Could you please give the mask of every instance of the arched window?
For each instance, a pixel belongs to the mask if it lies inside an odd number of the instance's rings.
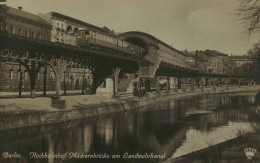
[[[69,25],[66,30],[67,32],[71,32],[72,31],[72,27]]]
[[[38,35],[38,39],[40,39],[41,41],[42,37],[40,33]]]
[[[77,31],[78,33],[78,28],[74,28],[74,35]]]

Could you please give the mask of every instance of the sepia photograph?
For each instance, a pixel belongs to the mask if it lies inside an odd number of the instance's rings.
[[[260,163],[260,0],[72,0],[0,0],[0,163]]]

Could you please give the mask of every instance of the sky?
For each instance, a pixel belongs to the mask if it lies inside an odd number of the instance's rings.
[[[231,55],[244,55],[260,37],[253,35],[249,38],[245,31],[245,27],[235,14],[240,0],[7,0],[7,5],[13,7],[22,6],[24,11],[36,14],[41,13],[46,13],[54,11],[86,22],[101,27],[106,26],[112,30],[123,33],[129,31],[139,31],[148,33],[156,37],[166,43],[179,50],[186,50],[191,51],[208,49],[215,50]]]

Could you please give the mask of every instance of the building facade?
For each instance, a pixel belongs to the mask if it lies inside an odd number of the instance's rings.
[[[229,64],[229,72],[235,74],[245,74],[249,72],[247,71],[251,71],[250,68],[253,64],[255,61],[256,60],[252,58],[252,57],[244,55],[242,56],[238,56],[234,55],[233,57],[233,55],[228,57],[229,62],[228,66]]]
[[[62,42],[72,44],[69,36],[63,36],[63,34],[61,39],[59,35],[53,35],[53,29],[52,25],[42,18],[42,17],[23,11],[21,7],[17,9],[11,7],[5,6],[1,6],[1,13],[0,26],[1,32],[5,32],[13,35],[17,35],[21,37],[26,37],[39,40],[48,41],[52,41],[59,36],[59,41],[55,42]],[[15,62],[4,62],[0,62],[0,91],[6,91],[6,92],[19,90],[19,83],[22,82],[22,91],[30,91],[30,78],[28,73],[26,69],[22,66]],[[66,87],[67,90],[81,90],[83,86],[86,88],[91,86],[93,80],[91,71],[83,68],[64,68],[62,75],[62,84],[61,88],[63,89]],[[46,77],[46,89],[49,91],[55,91],[55,77],[53,72],[51,68],[47,66]],[[37,76],[36,83],[36,91],[42,91],[44,86],[45,67],[42,67],[39,72]],[[60,22],[56,21],[57,26],[63,26],[62,23],[59,25]],[[72,27],[76,31],[78,27]],[[20,81],[20,75],[22,75],[22,81]]]
[[[110,31],[107,27],[101,28],[82,21],[62,14],[54,12],[50,12],[50,13],[43,14],[39,14],[40,17],[52,25],[51,36],[51,41],[53,42],[57,42],[66,44],[74,46],[77,46],[77,38],[79,35],[80,30],[90,30],[99,33],[94,33],[97,35],[95,35],[97,39],[108,39],[106,35],[114,35],[113,31]]]
[[[39,16],[23,11],[21,7],[18,9],[6,6],[4,15],[4,19],[1,22],[1,30],[7,32],[11,34],[17,35],[25,37],[29,37],[35,39],[50,41],[51,35],[51,25],[49,24]]]
[[[227,73],[227,69],[226,65],[228,61],[228,55],[221,52],[220,52],[213,50],[207,50],[203,52],[205,53],[208,64],[207,65],[207,72],[212,73],[218,73],[223,74]]]
[[[17,35],[21,37],[27,37],[39,40],[50,41],[51,35],[51,25],[49,24],[39,16],[32,14],[23,11],[21,7],[17,9],[11,7],[5,6],[1,6],[1,10],[2,9],[0,22],[1,26],[1,32],[5,32],[13,35]],[[16,91],[18,90],[20,75],[20,69],[18,63],[10,62],[0,62],[0,91]],[[24,67],[21,67],[21,74],[23,74],[23,85],[24,83],[23,89],[27,91],[27,87],[29,88],[30,83],[29,80],[28,73]]]

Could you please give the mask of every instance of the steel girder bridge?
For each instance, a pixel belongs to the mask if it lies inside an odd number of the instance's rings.
[[[154,37],[148,34],[140,32],[127,32],[118,36],[118,38],[129,42],[139,46],[145,49],[145,53],[130,55],[122,51],[110,49],[105,47],[95,46],[84,48],[64,44],[38,40],[26,37],[9,34],[5,32],[0,32],[0,59],[3,61],[10,61],[17,62],[22,66],[24,66],[29,74],[32,94],[35,90],[36,78],[41,67],[48,65],[51,67],[55,75],[56,80],[56,96],[60,95],[62,67],[73,66],[88,68],[92,71],[93,77],[93,82],[92,93],[95,93],[97,88],[107,76],[113,75],[117,82],[120,71],[131,73],[139,72],[140,79],[151,79],[157,76],[185,78],[234,78],[238,79],[245,78],[249,78],[246,76],[208,73],[202,72],[198,69],[193,67],[186,63],[184,58],[182,58],[181,52],[171,47]],[[46,95],[46,87],[44,91]]]
[[[84,48],[46,41],[38,40],[26,37],[9,34],[5,32],[0,32],[0,61],[9,61],[16,62],[25,67],[28,73],[30,79],[31,91],[35,91],[35,87],[37,75],[41,67],[46,65],[50,66],[53,71],[55,75],[56,80],[56,92],[57,96],[60,95],[61,81],[62,68],[66,68],[67,66],[83,68],[87,68],[91,70],[93,75],[93,86],[92,93],[95,93],[96,88],[99,86],[106,77],[112,75],[115,70],[119,68],[122,71],[131,73],[138,71],[138,62],[141,58],[141,55],[139,56],[134,55],[130,56],[124,52],[111,50],[112,49],[100,47]]]

